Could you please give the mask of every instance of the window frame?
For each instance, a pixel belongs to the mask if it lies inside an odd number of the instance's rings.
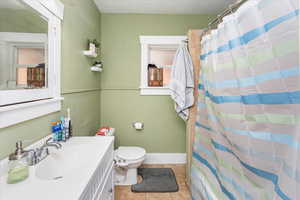
[[[47,50],[44,47],[36,45],[26,44],[16,44],[12,47],[13,49],[13,63],[11,73],[10,75],[12,80],[13,78],[16,82],[17,80],[17,73],[13,73],[18,71],[16,70],[19,68],[30,67],[34,67],[37,65],[35,64],[18,64],[18,49],[25,48],[37,49],[41,49],[45,51],[45,56],[44,54],[45,59],[48,59],[46,55],[47,54]],[[44,88],[46,88],[48,87],[48,65],[46,65],[47,67],[45,67],[45,84]],[[42,89],[41,87],[40,89]]]
[[[165,45],[180,45],[183,41],[187,39],[187,36],[181,35],[183,36],[146,36],[142,35],[138,38],[140,39],[141,49],[141,63],[140,84],[140,95],[170,95],[170,91],[169,87],[166,86],[162,87],[149,87],[148,84],[148,66],[150,58],[150,47],[153,45],[158,45],[162,46]]]
[[[63,98],[61,97],[60,76],[61,54],[61,22],[63,19],[63,15],[64,5],[58,0],[20,0],[26,5],[37,11],[41,16],[47,20],[48,24],[47,42],[48,46],[46,50],[47,54],[46,56],[48,65],[48,77],[46,78],[48,81],[48,88],[36,89],[0,90],[0,128],[8,127],[15,124],[61,110],[61,101]],[[24,37],[28,39],[28,42],[32,41],[28,33],[17,33],[11,41],[19,42],[18,40],[23,42]]]
[[[47,38],[47,34],[31,33],[22,33],[4,32],[0,32],[0,36],[1,40],[6,42],[6,47],[8,50],[8,57],[9,65],[12,66],[9,76],[10,76],[10,79],[16,79],[16,69],[22,65],[16,63],[17,59],[17,52],[18,48],[31,48],[44,49],[45,51],[45,59],[49,60],[48,59],[48,45],[43,46],[38,43],[43,43]],[[10,104],[19,103],[15,101],[14,101],[12,102],[4,102],[4,104]],[[32,94],[28,96],[29,100],[35,98],[32,98],[34,93],[30,93]],[[48,83],[48,75],[44,78],[46,79],[46,83]],[[26,66],[30,66],[33,67],[36,65],[30,65],[26,64]],[[19,41],[21,36],[23,41]],[[40,97],[38,94],[37,99]],[[48,65],[47,63],[47,67],[48,69]],[[34,89],[34,91],[36,90],[38,89]],[[22,103],[23,99],[20,103]],[[25,90],[28,91],[28,89]]]

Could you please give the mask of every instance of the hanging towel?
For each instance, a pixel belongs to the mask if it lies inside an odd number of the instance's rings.
[[[177,50],[173,62],[170,85],[169,85],[171,92],[171,97],[175,102],[175,109],[178,114],[185,122],[188,118],[189,112],[188,108],[194,104],[194,97],[193,93],[194,89],[194,83],[193,68],[192,59],[188,51],[187,44],[181,44]]]

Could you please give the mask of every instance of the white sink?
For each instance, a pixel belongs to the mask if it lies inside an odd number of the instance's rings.
[[[62,149],[57,150],[51,147],[49,148],[50,154],[36,166],[35,173],[36,177],[43,180],[56,180],[61,179],[66,177],[70,174],[72,174],[81,167],[82,162],[81,161],[87,156],[80,156],[81,153],[83,148],[78,146],[76,147],[70,147]]]

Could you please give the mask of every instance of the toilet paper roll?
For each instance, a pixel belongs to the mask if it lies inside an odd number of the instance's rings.
[[[135,122],[134,121],[133,126],[136,130],[143,130],[144,124],[141,122]]]

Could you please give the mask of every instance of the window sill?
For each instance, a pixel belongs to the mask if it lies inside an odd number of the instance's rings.
[[[56,112],[61,110],[61,101],[64,99],[61,97],[57,98],[55,98],[26,103],[19,104],[1,107],[0,108],[0,128],[4,128],[15,124],[29,120],[46,115],[51,113]]]
[[[170,95],[170,91],[169,87],[140,87],[140,95],[160,95],[158,96],[165,95]]]

